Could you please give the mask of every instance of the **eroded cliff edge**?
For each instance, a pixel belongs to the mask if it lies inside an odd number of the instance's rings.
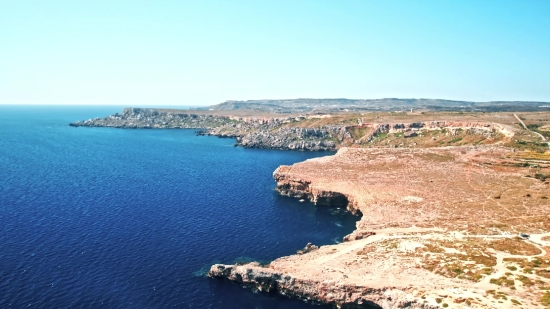
[[[197,134],[236,138],[236,145],[248,148],[260,148],[309,151],[333,151],[343,147],[396,147],[419,148],[469,144],[495,144],[510,143],[518,132],[522,132],[521,127],[513,124],[513,115],[498,115],[488,116],[484,119],[456,114],[444,116],[450,120],[443,121],[433,120],[443,115],[437,114],[432,115],[416,114],[408,116],[406,122],[401,119],[379,119],[378,116],[358,114],[324,115],[275,115],[237,116],[229,114],[212,114],[208,111],[193,111],[138,108],[125,108],[122,112],[102,118],[96,118],[70,123],[75,127],[106,127],[132,129],[198,129]]]
[[[534,163],[518,160],[512,149],[501,147],[447,147],[435,149],[363,149],[341,148],[335,156],[312,159],[289,166],[281,166],[274,173],[278,191],[285,195],[307,199],[319,205],[345,205],[353,212],[362,214],[356,230],[341,243],[278,259],[265,266],[254,263],[245,265],[213,265],[208,276],[224,278],[256,287],[262,291],[270,291],[304,299],[326,303],[342,308],[442,308],[510,308],[515,307],[544,308],[544,298],[550,285],[550,247],[550,223],[549,182],[535,177]],[[536,174],[549,174],[549,164],[538,162]]]
[[[337,147],[336,139],[343,139],[344,137],[340,127],[303,128],[297,127],[288,127],[284,125],[304,118],[287,116],[278,118],[270,117],[249,117],[214,114],[214,115],[198,111],[169,110],[142,108],[125,108],[122,112],[102,118],[97,118],[74,122],[69,125],[76,127],[106,127],[130,129],[198,129],[197,135],[206,135],[236,138],[236,145],[248,148],[257,148],[314,151],[334,151]]]

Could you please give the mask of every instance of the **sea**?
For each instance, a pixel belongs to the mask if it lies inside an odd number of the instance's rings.
[[[326,306],[256,291],[228,281],[205,277],[211,264],[256,261],[265,263],[282,256],[293,254],[310,242],[317,245],[335,244],[355,229],[358,218],[341,209],[322,207],[278,195],[272,173],[280,165],[287,165],[333,153],[234,148],[235,140],[196,135],[194,130],[168,129],[127,129],[70,127],[69,122],[110,115],[122,111],[122,106],[28,106],[0,105],[0,308],[326,308]]]

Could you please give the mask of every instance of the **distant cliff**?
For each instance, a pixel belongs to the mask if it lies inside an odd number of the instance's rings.
[[[320,116],[316,115],[269,117],[242,117],[226,115],[213,115],[203,111],[168,110],[140,108],[125,108],[120,114],[74,122],[69,125],[76,127],[104,127],[142,129],[198,129],[196,134],[236,138],[236,145],[248,148],[258,148],[307,151],[334,151],[343,146],[360,147],[409,147],[418,148],[446,146],[465,144],[492,144],[510,140],[514,135],[514,127],[497,123],[462,121],[430,121],[378,123],[364,122],[360,115],[354,114],[339,118],[328,115]]]
[[[221,116],[215,116],[185,112],[174,113],[161,110],[145,108],[125,108],[121,114],[117,113],[103,118],[97,118],[74,122],[70,126],[104,127],[125,128],[131,128],[135,129],[140,128],[184,128],[197,129],[224,126],[233,122],[229,117]]]
[[[106,127],[136,129],[198,129],[197,134],[236,138],[236,145],[248,148],[259,148],[312,151],[336,151],[337,145],[333,140],[338,130],[323,128],[313,129],[280,127],[288,122],[295,121],[294,117],[278,118],[245,118],[229,116],[209,115],[184,111],[177,112],[143,108],[125,108],[121,114],[116,114],[102,118],[96,118],[70,123],[70,126],[79,127]]]

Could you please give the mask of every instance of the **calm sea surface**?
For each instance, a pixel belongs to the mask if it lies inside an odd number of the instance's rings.
[[[195,136],[193,130],[131,130],[100,128],[72,128],[68,122],[103,116],[122,111],[121,107],[0,106],[0,308],[324,308],[299,301],[251,291],[231,282],[206,278],[205,274],[211,264],[252,260],[267,261],[293,253],[310,242],[319,245],[334,243],[353,230],[358,217],[279,196],[274,190],[273,172],[280,164],[289,164],[328,154],[234,148],[234,140]]]

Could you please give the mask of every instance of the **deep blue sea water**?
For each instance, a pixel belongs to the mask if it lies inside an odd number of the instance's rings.
[[[132,130],[101,128],[72,128],[68,122],[103,116],[122,111],[119,107],[0,106],[0,308],[313,308],[311,304],[278,296],[256,293],[230,282],[204,277],[211,264],[251,260],[267,261],[293,253],[310,242],[319,245],[334,243],[353,230],[358,217],[280,196],[274,190],[273,172],[280,164],[290,164],[329,153],[315,153],[233,148],[234,140],[195,136],[194,130]]]

